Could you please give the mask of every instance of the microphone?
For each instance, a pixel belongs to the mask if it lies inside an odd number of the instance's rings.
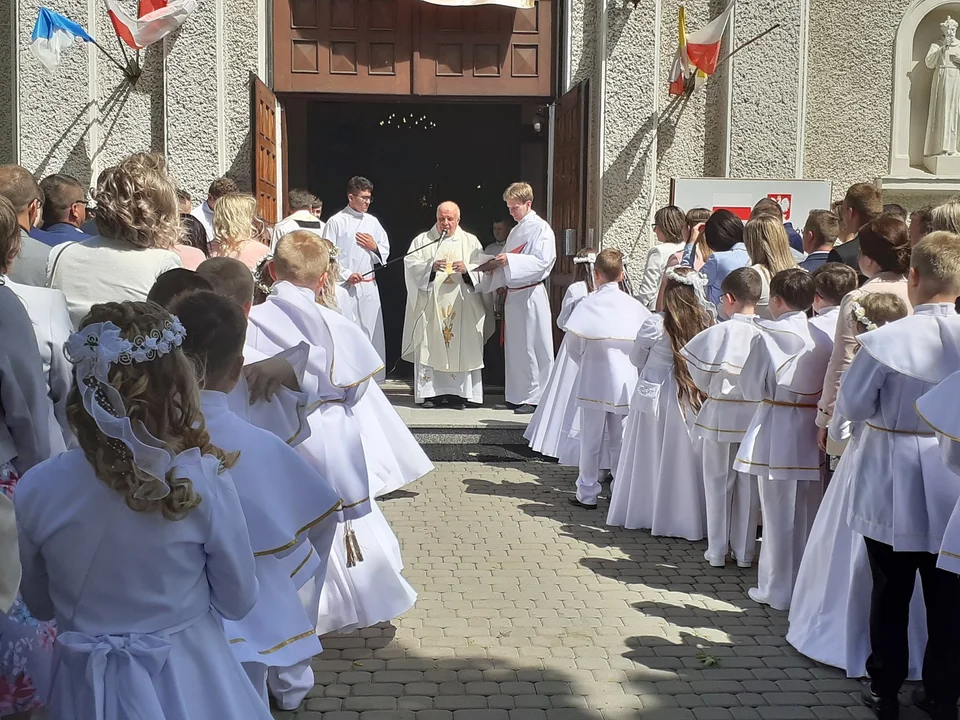
[[[442,229],[439,237],[437,242],[440,243],[444,240],[447,235],[447,231],[446,229]]]

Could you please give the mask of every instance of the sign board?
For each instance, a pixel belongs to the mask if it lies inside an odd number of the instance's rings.
[[[704,207],[711,210],[728,209],[746,222],[753,207],[760,199],[767,198],[775,200],[783,210],[785,222],[790,222],[798,229],[802,228],[810,211],[817,209],[830,209],[832,198],[832,182],[822,180],[798,180],[707,178],[674,178],[671,182],[671,203],[686,211],[696,207]]]

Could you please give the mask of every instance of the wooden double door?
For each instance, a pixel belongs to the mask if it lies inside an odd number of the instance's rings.
[[[495,5],[459,7],[432,4],[418,0],[274,0],[274,91],[285,93],[305,93],[480,97],[551,97],[554,89],[554,0],[536,0],[533,8],[519,9]]]

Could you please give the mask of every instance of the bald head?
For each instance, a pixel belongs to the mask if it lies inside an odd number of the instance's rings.
[[[460,220],[460,208],[454,203],[450,201],[446,201],[439,205],[437,211],[437,230],[441,232],[445,231],[448,236],[456,232],[458,228]]]

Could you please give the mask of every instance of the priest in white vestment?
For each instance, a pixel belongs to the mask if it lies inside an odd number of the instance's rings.
[[[372,201],[373,184],[365,178],[355,177],[348,182],[348,206],[331,217],[320,235],[338,246],[339,250],[338,260],[341,270],[341,280],[348,292],[348,304],[342,309],[345,316],[356,321],[373,344],[382,361],[385,362],[385,343],[381,303],[375,270],[386,263],[390,250],[388,236],[378,220],[367,212]],[[385,378],[385,372],[381,371],[374,379],[380,384]]]
[[[519,414],[533,414],[548,381],[554,359],[552,322],[548,296],[544,283],[549,276],[556,260],[555,236],[548,223],[532,210],[533,190],[527,183],[513,183],[503,195],[512,217],[519,223],[510,232],[503,252],[479,268],[486,273],[482,286],[484,293],[506,287],[507,293],[504,309],[504,329],[506,365],[506,401]]]
[[[404,328],[402,357],[415,365],[415,401],[431,408],[443,397],[453,407],[463,407],[464,402],[483,404],[482,381],[484,330],[486,312],[481,294],[477,290],[482,276],[476,269],[483,253],[478,238],[460,228],[460,208],[452,202],[444,202],[438,207],[436,226],[414,238],[404,264],[407,300]]]

